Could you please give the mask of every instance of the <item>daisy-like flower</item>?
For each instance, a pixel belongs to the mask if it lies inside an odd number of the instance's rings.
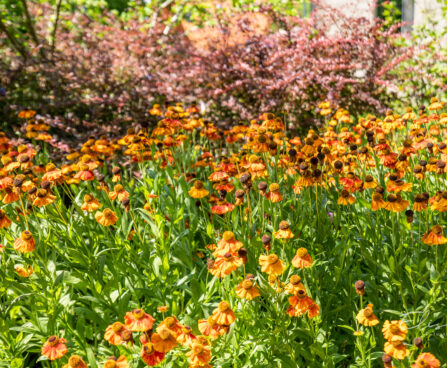
[[[414,368],[439,368],[440,366],[440,362],[433,354],[429,353],[421,353],[417,358],[415,362],[411,367]]]
[[[21,265],[19,265],[15,267],[16,272],[22,277],[28,278],[30,276],[34,273],[34,271],[31,265],[28,265],[28,267],[25,267]]]
[[[81,208],[83,211],[92,212],[97,210],[101,207],[101,203],[91,195],[90,194],[86,194],[84,197],[84,201],[81,207]]]
[[[104,368],[129,368],[129,365],[127,359],[124,355],[122,355],[118,358],[114,357],[116,356],[109,357],[105,363],[104,364]]]
[[[154,345],[150,342],[146,342],[148,343],[144,344],[140,353],[141,356],[143,361],[149,366],[155,366],[161,363],[165,357],[165,353],[157,351],[154,349]]]
[[[0,229],[8,228],[11,224],[12,222],[7,216],[4,210],[0,209]]]
[[[37,189],[36,197],[33,202],[33,205],[37,207],[42,207],[50,204],[53,203],[56,198],[57,197],[53,195],[47,190],[42,188],[38,190]]]
[[[191,346],[191,345],[197,338],[193,333],[192,328],[189,326],[182,326],[181,333],[178,335],[177,340],[181,345],[186,346]]]
[[[301,316],[308,311],[309,307],[313,305],[314,301],[309,297],[304,289],[300,289],[296,295],[289,297],[289,302],[290,306],[288,307],[287,312],[291,317],[297,317]]]
[[[297,295],[299,290],[305,290],[305,288],[303,284],[302,285],[300,276],[296,275],[292,275],[289,282],[285,287],[285,291],[293,295]]]
[[[151,315],[147,313],[142,309],[135,309],[131,312],[127,312],[125,316],[125,324],[128,329],[132,331],[144,332],[151,329],[155,320]]]
[[[280,202],[282,200],[282,196],[279,190],[279,185],[276,183],[274,183],[269,186],[269,191],[266,195],[266,199],[269,200],[274,203]]]
[[[49,337],[42,347],[41,352],[42,355],[47,357],[50,360],[54,360],[62,358],[67,352],[68,350],[65,344],[66,340],[53,335],[53,336]]]
[[[80,169],[76,175],[75,174],[74,178],[77,179],[84,181],[90,181],[94,180],[95,177],[93,173],[89,168],[89,165],[85,164],[80,165]]]
[[[402,341],[398,340],[394,340],[392,341],[387,341],[385,344],[384,349],[385,353],[389,355],[395,359],[402,360],[406,358],[409,354],[408,350]]]
[[[383,325],[382,331],[385,338],[389,341],[393,340],[394,341],[398,340],[401,341],[405,340],[408,330],[406,323],[400,320],[396,320],[392,321],[386,320]]]
[[[213,318],[211,315],[208,319],[200,319],[198,322],[198,328],[200,332],[201,333],[205,336],[209,336],[212,340],[214,340],[221,336],[226,332],[222,330],[221,331],[220,327]]]
[[[223,301],[219,303],[218,307],[214,310],[212,314],[212,318],[217,324],[222,325],[228,325],[232,324],[235,320],[236,318],[235,314],[231,309],[229,303],[225,301]]]
[[[249,279],[245,279],[237,286],[236,290],[236,294],[239,298],[248,300],[252,300],[260,295],[259,291],[257,289],[254,285],[253,281]]]
[[[314,318],[320,314],[320,306],[313,301],[313,303],[309,305],[307,312],[309,318]]]
[[[32,234],[29,230],[27,230],[22,232],[21,236],[15,240],[14,244],[14,248],[18,251],[22,253],[27,253],[32,252],[35,248],[35,241]]]
[[[365,182],[364,180],[363,187],[364,189],[368,189],[372,188],[373,189],[377,187],[378,185],[377,181],[370,175],[366,175],[365,178]]]
[[[163,326],[167,327],[174,335],[177,338],[182,332],[182,327],[184,327],[180,324],[175,316],[171,316],[164,319],[157,328],[157,331]]]
[[[281,275],[285,269],[285,266],[282,260],[281,261],[277,255],[272,253],[273,254],[267,255],[260,255],[259,259],[259,263],[261,266],[261,270],[266,273],[270,275],[272,274],[275,275]]]
[[[290,239],[294,237],[294,235],[290,229],[290,224],[286,221],[281,221],[279,225],[279,230],[277,231],[273,234],[276,239]]]
[[[65,364],[62,368],[88,368],[88,367],[84,360],[78,355],[73,355],[69,358],[68,363],[69,364]]]
[[[155,350],[162,353],[166,353],[173,349],[178,343],[174,334],[170,329],[165,326],[159,326],[156,333],[152,334],[151,341],[153,345]]]
[[[113,345],[120,345],[124,343],[124,341],[122,338],[122,332],[127,329],[126,328],[124,324],[120,322],[115,322],[107,327],[106,330],[104,337],[106,341]]]
[[[340,205],[350,205],[354,204],[356,200],[354,196],[351,195],[349,191],[344,189],[341,193],[339,199],[338,197],[337,203]]]
[[[444,244],[447,242],[447,238],[443,236],[443,230],[441,226],[439,225],[435,225],[431,230],[423,235],[421,240],[424,244],[431,245],[437,245]]]
[[[199,342],[194,342],[191,346],[191,350],[185,354],[190,358],[191,362],[191,363],[197,365],[202,366],[208,363],[211,359],[211,350],[210,346],[208,346],[204,345]]]
[[[237,256],[237,254],[226,253],[222,257],[218,257],[214,263],[213,267],[209,269],[210,273],[214,276],[219,278],[224,277],[228,275],[239,267],[244,263],[241,258]]]
[[[223,256],[227,253],[231,253],[232,254],[236,253],[242,248],[243,244],[243,243],[235,239],[234,233],[230,231],[225,231],[223,234],[222,238],[217,244],[217,249],[213,252],[213,256],[216,257]]]
[[[205,197],[209,195],[209,191],[204,188],[204,184],[200,180],[196,180],[198,181],[195,181],[193,186],[188,192],[191,197],[196,199],[200,199]]]
[[[292,260],[292,265],[297,268],[301,268],[301,269],[310,267],[312,265],[313,261],[306,248],[301,247],[297,250],[296,254]]]
[[[117,197],[119,201],[123,201],[124,199],[129,198],[129,194],[124,188],[121,184],[116,184],[114,187],[113,191],[109,192],[109,197],[111,200],[115,200]]]
[[[359,311],[356,317],[357,321],[362,325],[370,327],[379,324],[379,320],[375,315],[373,312],[373,305],[368,303],[367,307]]]
[[[117,215],[111,209],[107,208],[103,210],[105,211],[97,211],[95,214],[95,218],[97,222],[103,226],[110,226],[114,224],[115,224],[118,219]]]

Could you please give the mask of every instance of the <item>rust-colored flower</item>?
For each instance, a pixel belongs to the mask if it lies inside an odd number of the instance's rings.
[[[297,268],[301,268],[301,269],[310,267],[312,265],[313,261],[312,257],[308,254],[308,252],[306,248],[301,247],[297,250],[296,254],[292,260],[292,265]]]
[[[281,261],[277,255],[272,253],[273,254],[267,255],[261,255],[259,258],[259,263],[261,267],[262,272],[265,272],[270,275],[270,274],[277,275],[281,275],[285,269],[285,266],[282,260]]]
[[[59,359],[64,356],[67,352],[68,350],[65,344],[66,340],[53,335],[53,336],[49,337],[47,341],[44,344],[41,350],[41,354],[46,357],[50,360],[54,360]]]
[[[14,248],[18,251],[22,253],[27,253],[32,252],[35,248],[35,241],[32,234],[29,230],[27,230],[22,232],[21,236],[15,240],[14,244]]]
[[[125,323],[126,327],[132,331],[136,331],[143,332],[151,329],[155,320],[151,315],[147,313],[142,309],[135,309],[131,312],[127,312],[125,316]]]

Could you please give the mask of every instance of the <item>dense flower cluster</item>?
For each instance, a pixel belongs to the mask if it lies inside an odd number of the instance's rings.
[[[391,221],[393,230],[389,239],[377,241],[376,248],[387,242],[397,255],[403,250],[396,236],[410,231],[412,242],[405,247],[435,248],[433,275],[439,268],[438,248],[447,241],[443,234],[442,215],[447,209],[447,195],[444,191],[447,155],[444,103],[433,97],[430,105],[417,113],[408,108],[402,116],[389,111],[384,118],[369,115],[356,121],[346,109],[335,109],[328,100],[319,105],[320,114],[327,119],[327,128],[321,131],[311,130],[303,137],[287,137],[282,119],[267,112],[248,123],[224,130],[201,118],[197,107],[171,106],[165,111],[157,104],[148,112],[159,121],[153,130],[132,128],[120,139],[91,138],[78,150],[68,153],[63,164],[40,161],[40,148],[50,137],[45,121],[36,121],[34,111],[26,110],[19,113],[26,125],[26,138],[36,143],[16,146],[4,134],[0,136],[1,152],[0,186],[1,194],[0,227],[11,241],[0,250],[13,260],[21,259],[24,264],[15,265],[16,272],[23,278],[33,279],[34,265],[41,274],[41,253],[47,246],[39,220],[45,213],[52,217],[52,225],[67,229],[69,240],[74,221],[90,226],[110,239],[116,229],[127,228],[127,238],[106,248],[103,253],[116,245],[129,252],[137,243],[142,248],[139,257],[146,257],[147,245],[159,240],[160,261],[158,267],[168,267],[166,245],[164,241],[171,230],[163,226],[157,227],[164,220],[175,223],[159,204],[165,195],[156,184],[136,189],[129,183],[139,178],[150,181],[159,173],[167,174],[165,186],[181,190],[185,203],[195,215],[184,218],[184,229],[195,232],[191,224],[196,216],[203,221],[207,237],[216,242],[196,249],[191,274],[199,271],[206,276],[203,286],[197,281],[196,288],[212,290],[208,300],[200,299],[208,306],[192,317],[186,307],[177,308],[185,299],[172,301],[173,316],[164,317],[169,306],[151,303],[144,297],[127,299],[124,312],[114,304],[103,337],[112,348],[119,348],[120,356],[107,358],[102,366],[126,368],[132,352],[137,351],[146,365],[155,366],[175,355],[182,356],[190,367],[211,367],[213,347],[246,321],[245,308],[256,305],[260,314],[274,305],[283,320],[290,317],[290,323],[302,323],[312,332],[326,317],[327,311],[315,284],[319,281],[313,274],[328,261],[316,245],[302,239],[303,227],[294,222],[292,213],[308,205],[317,221],[326,221],[335,232],[345,217],[356,223],[352,214],[361,207],[366,214]],[[441,365],[432,353],[424,352],[413,358],[414,351],[424,348],[420,337],[411,348],[405,343],[414,321],[403,318],[384,321],[382,325],[384,355],[382,359],[385,367],[392,367],[393,360],[406,360],[415,368],[437,368]],[[355,323],[356,345],[364,356],[365,334],[374,340],[372,331],[387,313],[383,305],[375,310],[372,303],[363,304],[363,299],[370,296],[371,288],[359,279],[355,284],[356,316],[348,323]],[[85,359],[62,329],[49,331],[40,353],[49,360],[68,359],[66,368],[88,367]],[[163,314],[160,321],[144,310]],[[85,239],[96,239],[87,226]],[[149,163],[158,169],[147,177]],[[111,268],[121,259],[114,259],[106,266]],[[131,166],[131,170],[118,163],[125,161]],[[334,212],[325,212],[322,202]],[[187,153],[183,148],[189,144],[191,148]],[[127,287],[134,292],[131,281]]]

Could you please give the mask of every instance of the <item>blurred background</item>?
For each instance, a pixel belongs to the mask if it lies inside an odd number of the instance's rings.
[[[221,126],[247,121],[267,111],[282,115],[290,128],[298,130],[319,124],[317,106],[323,99],[357,114],[383,114],[389,108],[402,109],[427,104],[431,97],[445,98],[447,69],[446,56],[447,0],[399,0],[393,1],[351,0],[329,0],[301,1],[275,0],[263,2],[249,0],[225,1],[148,0],[144,1],[112,0],[54,0],[48,1],[0,0],[0,124],[7,130],[13,130],[18,121],[17,113],[23,109],[33,109],[50,124],[56,137],[63,139],[80,139],[93,132],[120,133],[132,124],[152,125],[156,122],[149,112],[153,104],[197,104],[205,113],[207,119]]]

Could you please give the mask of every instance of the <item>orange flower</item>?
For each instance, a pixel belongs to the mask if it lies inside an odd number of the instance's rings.
[[[127,358],[123,355],[122,355],[118,358],[117,358],[113,356],[109,358],[108,359],[105,363],[104,366],[104,368],[129,368],[129,363],[128,365]]]
[[[83,164],[80,166],[80,170],[74,177],[75,179],[79,179],[83,181],[91,181],[95,179],[93,172],[90,170],[88,165],[87,164]]]
[[[229,175],[220,168],[216,168],[217,171],[213,172],[208,178],[211,182],[218,182],[229,179]]]
[[[92,212],[97,210],[101,207],[101,203],[91,195],[90,194],[86,194],[84,197],[84,202],[81,207],[81,209],[85,211]]]
[[[370,175],[366,175],[365,178],[365,182],[364,180],[363,187],[364,189],[368,189],[372,188],[373,189],[377,187],[378,185],[377,181]]]
[[[237,287],[236,290],[236,294],[239,298],[243,299],[252,300],[260,295],[259,291],[257,289],[254,285],[252,280],[246,279],[247,280],[243,280]]]
[[[243,263],[242,259],[237,256],[237,254],[226,253],[226,254],[216,260],[213,267],[209,269],[210,273],[214,276],[219,278],[224,277],[228,275],[242,265]]]
[[[213,252],[213,256],[216,257],[222,256],[226,254],[227,253],[236,253],[242,248],[243,244],[242,242],[236,240],[233,233],[230,231],[225,231],[223,234],[222,239],[218,242],[217,247],[217,249]]]
[[[33,205],[37,207],[42,207],[50,204],[53,203],[56,198],[57,197],[53,195],[47,190],[42,188],[38,190],[37,189],[36,197],[33,202]]]
[[[88,368],[87,364],[86,364],[80,356],[76,355],[73,355],[69,358],[68,363],[61,368]]]
[[[401,212],[406,209],[409,205],[409,201],[405,200],[403,200],[399,194],[395,195],[396,194],[389,194],[388,199],[383,208],[389,211],[394,212]]]
[[[389,341],[401,341],[405,340],[408,330],[406,323],[400,320],[396,320],[392,321],[386,320],[383,325],[382,331],[385,338]]]
[[[279,190],[279,185],[276,183],[274,183],[269,186],[269,190],[270,190],[266,195],[266,199],[267,199],[274,203],[280,202],[282,200],[282,196]]]
[[[354,204],[356,200],[355,197],[350,194],[349,191],[344,189],[344,191],[343,189],[340,196],[338,199],[337,203],[340,205],[350,205]]]
[[[385,344],[384,349],[385,353],[389,355],[395,359],[402,360],[406,358],[409,354],[409,352],[402,341],[396,340],[392,340],[394,341],[387,341]]]
[[[301,269],[310,267],[312,265],[313,261],[306,248],[301,247],[297,250],[296,254],[292,260],[292,265],[297,268],[301,268]]]
[[[104,226],[109,226],[115,224],[118,219],[117,215],[110,209],[107,208],[103,210],[105,211],[97,211],[95,214],[96,221],[100,224]]]
[[[6,188],[5,189],[5,194],[2,200],[4,204],[7,204],[18,201],[20,197],[19,196],[13,188],[9,187],[8,187]]]
[[[27,265],[29,266],[26,268],[23,266],[20,265],[15,267],[16,272],[22,277],[24,277],[26,278],[33,274],[34,271],[31,265]]]
[[[12,221],[8,218],[4,210],[0,209],[0,229],[7,228],[11,225]]]
[[[113,345],[120,345],[124,343],[124,341],[121,336],[123,331],[128,329],[120,322],[115,322],[107,327],[106,330],[104,337],[106,341]]]
[[[62,357],[66,354],[68,350],[65,344],[66,340],[62,338],[60,339],[56,336],[53,335],[45,342],[41,350],[41,354],[46,357],[50,360],[54,360],[58,359]]]
[[[125,323],[126,327],[132,331],[143,332],[151,329],[155,320],[151,315],[147,313],[142,309],[135,309],[131,312],[127,312],[125,316]]]
[[[313,306],[314,302],[307,294],[305,290],[303,289],[302,289],[298,291],[297,295],[289,297],[289,302],[290,306],[288,307],[287,312],[291,317],[298,317],[304,314],[308,310],[310,306]]]
[[[300,276],[296,275],[292,275],[294,276],[291,276],[290,281],[286,286],[285,289],[288,293],[296,296],[299,290],[303,290],[305,289],[303,283],[302,285]]]
[[[374,326],[378,324],[379,324],[379,320],[375,315],[373,312],[373,305],[368,303],[367,307],[359,311],[356,317],[357,321],[361,324],[365,326]]]
[[[214,340],[221,336],[222,335],[221,331],[212,316],[211,316],[207,319],[202,319],[198,320],[198,326],[199,330],[203,335],[208,336],[213,340]]]
[[[156,333],[152,334],[151,341],[153,345],[155,350],[162,353],[166,353],[173,349],[178,343],[175,336],[171,330],[165,326],[159,326]]]
[[[197,365],[202,366],[208,363],[211,359],[211,350],[210,346],[206,346],[202,344],[199,342],[194,342],[191,347],[191,350],[185,354],[190,358],[192,364],[196,364]]]
[[[233,210],[235,206],[233,204],[229,203],[225,200],[219,200],[216,205],[215,205],[211,207],[211,211],[213,214],[222,215],[223,215]]]
[[[159,352],[154,349],[154,345],[150,342],[144,344],[140,353],[142,359],[147,365],[151,366],[155,366],[161,363],[165,357],[165,353]]]
[[[429,353],[421,353],[417,358],[415,362],[411,367],[414,368],[439,368],[440,366],[440,362],[433,354]]]
[[[22,232],[21,236],[15,240],[14,244],[14,248],[18,251],[22,253],[27,253],[32,252],[35,248],[35,241],[30,231],[27,230]]]
[[[288,222],[286,221],[281,221],[279,225],[279,230],[275,232],[273,234],[276,239],[290,239],[294,237],[294,235],[290,229],[290,226]]]
[[[313,318],[319,315],[320,313],[320,306],[313,302],[314,303],[310,304],[307,311],[308,315],[309,318]]]
[[[173,333],[176,338],[182,333],[182,326],[174,315],[163,320],[157,328],[157,333],[161,326],[165,326]]]
[[[422,237],[422,241],[424,244],[431,245],[437,245],[444,244],[447,242],[447,238],[443,236],[443,230],[441,226],[440,225],[436,225],[432,227],[432,228],[429,232],[425,233]]]
[[[179,343],[185,346],[191,346],[192,343],[197,339],[195,335],[192,332],[192,328],[188,326],[183,326],[180,334],[178,335],[177,340]]]
[[[281,261],[277,255],[272,253],[273,254],[267,255],[261,255],[259,258],[259,263],[261,267],[262,272],[265,272],[270,275],[270,274],[277,275],[281,275],[285,269],[285,266],[282,260]]]
[[[376,211],[380,209],[385,207],[386,204],[383,198],[383,194],[382,194],[378,192],[374,192],[372,196],[371,209],[374,211]]]
[[[218,307],[214,310],[212,314],[212,318],[217,324],[222,325],[227,325],[225,326],[232,324],[235,320],[236,319],[235,314],[231,309],[229,303],[225,301],[223,301],[219,303]]]
[[[118,184],[114,186],[114,190],[110,192],[109,193],[109,197],[111,200],[115,200],[117,197],[119,201],[123,201],[123,199],[129,198],[129,194],[124,188],[121,184]]]
[[[209,195],[209,191],[204,188],[204,184],[200,180],[196,180],[198,181],[195,181],[193,186],[188,192],[191,197],[197,199],[203,198]]]

